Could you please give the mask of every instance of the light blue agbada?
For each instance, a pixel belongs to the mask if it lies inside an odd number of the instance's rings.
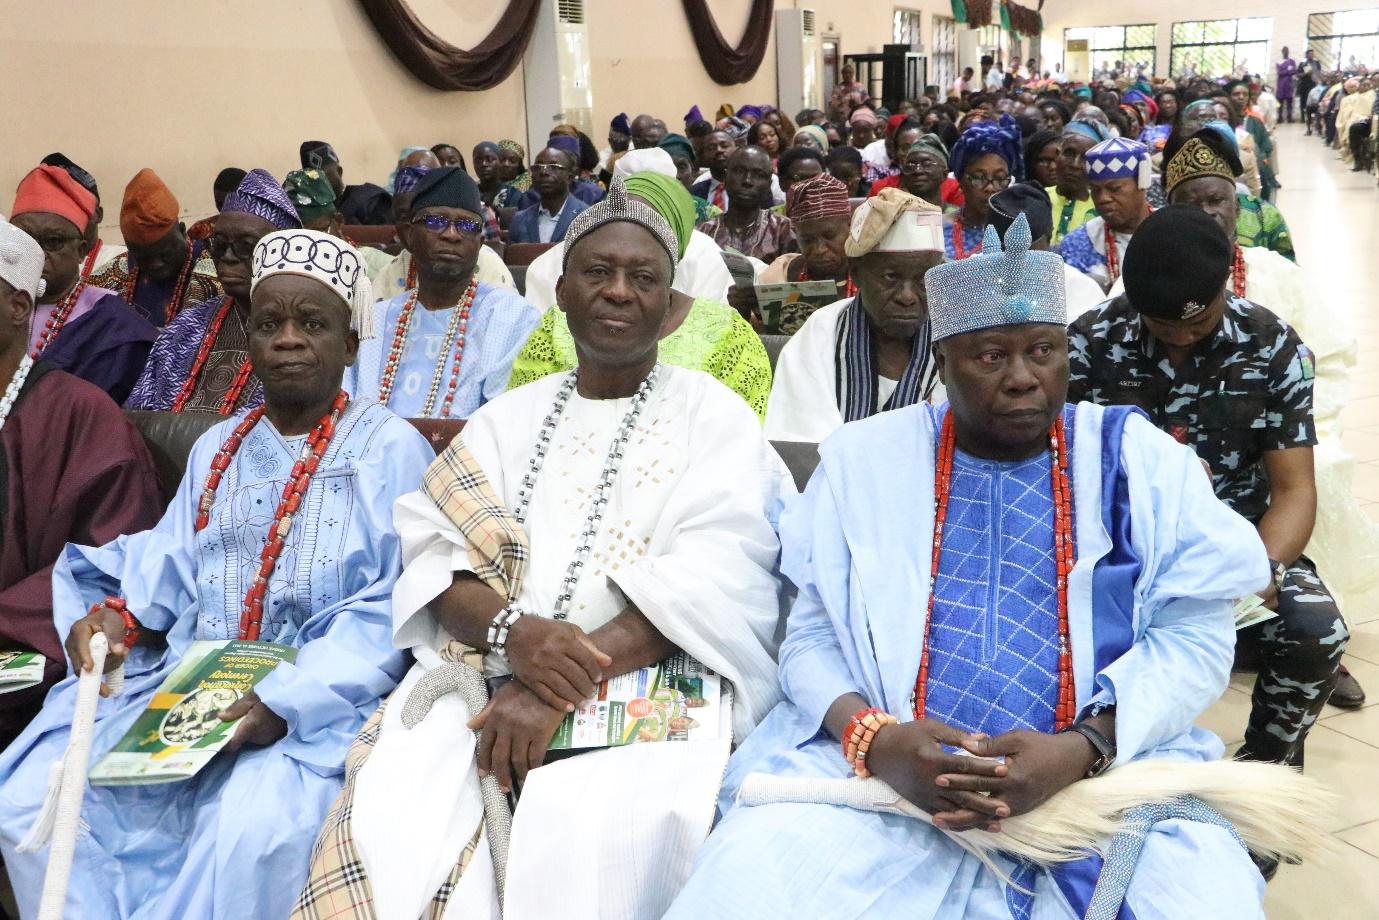
[[[540,320],[540,312],[514,291],[480,283],[471,308],[461,360],[459,379],[449,418],[467,418],[482,405],[505,391],[515,358]],[[428,310],[417,304],[387,407],[405,418],[421,417],[435,378],[454,309]],[[407,296],[406,292],[374,306],[375,337],[361,341],[357,363],[346,373],[345,387],[352,395],[377,400],[386,361]],[[454,347],[449,348],[429,417],[438,417],[454,370]]]
[[[930,825],[913,819],[828,805],[788,803],[735,808],[736,789],[750,772],[838,779],[852,774],[837,742],[821,728],[826,711],[839,696],[852,691],[907,721],[923,642],[934,509],[933,471],[941,409],[919,404],[846,426],[822,444],[820,465],[806,491],[782,518],[783,570],[800,589],[780,652],[781,682],[787,697],[737,751],[730,764],[719,805],[724,817],[699,854],[693,875],[667,917],[679,920],[709,916],[973,918],[1082,918],[1100,869],[1093,858],[1034,878],[1034,899],[1016,897],[1000,878]],[[1077,710],[1115,704],[1119,764],[1146,756],[1204,760],[1222,757],[1222,742],[1191,723],[1226,689],[1233,652],[1232,601],[1268,582],[1266,553],[1252,526],[1217,501],[1195,456],[1135,413],[1078,404],[1069,425],[1077,561],[1069,582],[1069,616]],[[1263,880],[1228,829],[1207,824],[1168,819],[1154,826],[1136,866],[1120,919],[1262,916]],[[995,703],[973,728],[998,730],[1051,718],[1051,703],[1026,709],[1013,705],[1027,688],[1056,689],[1046,677],[1057,657],[1037,641],[1023,652],[1035,673],[990,695]],[[992,526],[999,539],[1022,534],[1019,482],[1047,481],[1047,463],[1038,474],[1012,464],[992,475]],[[985,708],[936,683],[970,637],[942,637],[936,612],[935,649],[948,642],[948,659],[931,661],[930,706],[959,721]],[[1023,641],[1007,614],[1021,606],[1002,593],[997,618],[986,620],[986,672]],[[955,551],[959,566],[939,581],[950,632],[955,610],[978,594],[959,575],[974,560]],[[965,514],[950,503],[950,537]],[[1031,606],[1028,623],[1046,616]]]
[[[391,646],[391,593],[400,568],[400,549],[391,518],[395,498],[416,489],[434,454],[413,427],[374,403],[355,402],[347,409],[314,477],[270,584],[261,639],[299,647],[296,664],[281,664],[257,688],[264,703],[288,722],[288,735],[271,746],[222,755],[191,780],[163,785],[89,788],[81,809],[88,828],[78,839],[66,912],[72,918],[187,920],[286,917],[305,879],[311,845],[342,782],[345,748],[405,671],[405,657]],[[166,652],[137,646],[126,664],[126,688],[120,697],[100,700],[92,762],[116,744],[192,640],[236,637],[241,603],[302,439],[283,440],[266,418],[250,431],[225,475],[206,529],[194,534],[194,515],[212,458],[239,419],[230,419],[201,436],[192,450],[186,475],[170,508],[155,528],[97,548],[69,545],[54,572],[55,622],[60,636],[107,594],[121,594],[147,629],[168,632]],[[43,800],[50,765],[61,756],[69,735],[77,682],[71,675],[51,692],[40,715],[0,758],[0,848],[24,917],[35,915],[48,853],[15,853]]]

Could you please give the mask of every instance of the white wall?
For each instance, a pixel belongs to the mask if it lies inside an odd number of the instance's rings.
[[[1264,0],[1158,0],[1139,0],[1135,3],[1109,3],[1102,0],[1055,0],[1046,4],[1044,13],[1045,31],[1042,42],[1045,66],[1051,68],[1053,63],[1063,61],[1064,28],[1157,23],[1157,74],[1168,74],[1173,23],[1198,20],[1273,17],[1274,25],[1269,57],[1272,62],[1278,59],[1282,48],[1286,46],[1295,59],[1302,60],[1306,46],[1307,19],[1310,14],[1379,6],[1379,0],[1307,0],[1301,3]]]

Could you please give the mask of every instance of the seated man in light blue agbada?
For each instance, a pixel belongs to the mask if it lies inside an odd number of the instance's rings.
[[[483,207],[478,186],[462,169],[450,167],[429,170],[416,185],[402,239],[412,256],[415,279],[409,279],[408,290],[379,304],[374,320],[375,338],[362,344],[355,371],[346,375],[346,388],[357,397],[373,399],[407,418],[467,418],[479,407],[505,390],[515,357],[540,319],[539,312],[514,291],[480,281],[477,266],[483,243]]]
[[[1123,918],[1259,917],[1264,885],[1232,828],[1218,812],[1193,798],[1169,814],[1154,813],[1137,862],[1090,856],[1043,870],[1002,856],[1000,829],[1090,775],[1133,776],[1150,757],[1198,763],[1222,757],[1223,744],[1192,721],[1225,691],[1233,654],[1232,600],[1269,582],[1265,551],[1250,525],[1216,499],[1196,457],[1133,410],[1065,404],[1069,373],[1062,270],[1056,254],[1028,251],[1028,226],[1021,216],[1010,229],[1006,253],[992,229],[980,255],[929,270],[925,278],[939,366],[950,402],[940,407],[920,404],[849,424],[821,445],[821,462],[806,491],[782,518],[783,570],[799,589],[779,658],[784,700],[736,752],[719,798],[724,817],[699,855],[695,872],[667,917]],[[819,795],[756,797],[748,793],[788,778],[844,780],[855,768],[878,777],[921,811],[918,817],[823,803]],[[973,829],[995,838],[989,867],[957,842]],[[1107,889],[1110,913],[1087,913],[1099,876]]]
[[[345,750],[362,723],[405,672],[405,655],[390,646],[391,596],[400,567],[400,546],[391,518],[394,499],[416,488],[433,454],[414,428],[373,402],[347,401],[340,385],[345,367],[353,361],[372,300],[358,253],[344,242],[316,231],[288,230],[266,235],[254,248],[249,353],[265,394],[264,408],[220,423],[196,441],[178,494],[157,527],[98,548],[68,545],[54,572],[54,619],[75,669],[90,667],[88,639],[103,630],[113,648],[106,667],[125,662],[124,691],[100,701],[92,751],[97,759],[115,746],[195,639],[257,638],[298,648],[295,664],[283,663],[220,717],[242,717],[229,748],[191,779],[163,785],[99,786],[87,790],[64,917],[187,920],[285,917],[305,876],[311,842],[342,781]],[[0,849],[24,917],[35,915],[49,852],[16,852],[42,806],[51,765],[61,757],[70,734],[77,679],[71,675],[50,694],[40,714],[0,759]],[[303,488],[299,511],[278,505],[286,487]],[[262,591],[255,586],[265,550],[276,562]],[[124,599],[138,633],[122,618],[116,598]]]

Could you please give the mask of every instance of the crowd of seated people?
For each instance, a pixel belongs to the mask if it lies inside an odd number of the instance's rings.
[[[1258,671],[1239,760],[1304,769],[1307,734],[1326,705],[1360,707],[1365,692],[1341,662],[1349,638],[1340,598],[1364,595],[1377,569],[1357,563],[1379,540],[1352,498],[1338,422],[1356,345],[1310,286],[1274,197],[1285,177],[1273,136],[1297,114],[1360,169],[1372,168],[1377,105],[1368,75],[1326,74],[1283,53],[1278,80],[1122,77],[1086,84],[997,62],[887,109],[847,72],[823,111],[754,104],[612,118],[604,149],[576,125],[558,124],[532,153],[513,139],[404,147],[386,182],[350,184],[332,143],[308,139],[285,176],[248,164],[213,175],[217,212],[193,224],[155,166],[133,170],[117,206],[121,246],[100,239],[105,213],[95,177],[60,152],[32,165],[0,225],[0,651],[42,654],[42,683],[0,696],[0,859],[22,917],[36,916],[49,854],[24,845],[74,731],[91,731],[97,758],[118,742],[198,639],[264,640],[297,650],[220,716],[233,725],[230,746],[190,779],[163,785],[96,785],[86,789],[65,916],[92,918],[702,916],[1081,916],[1112,882],[1133,916],[1257,916],[1280,854],[1250,847],[1215,806],[1198,800],[1149,820],[1144,850],[1050,866],[983,855],[953,841],[1035,812],[1070,786],[1142,760],[1217,762],[1224,745],[1193,722],[1221,696],[1233,665]],[[562,721],[589,717],[601,685],[685,654],[731,686],[711,739],[552,751]],[[878,776],[929,820],[793,799],[742,805],[743,783],[761,773],[807,781]],[[148,412],[214,421],[190,450],[180,482],[164,482],[140,427]],[[625,715],[648,739],[699,725],[680,688],[645,688]],[[74,700],[97,633],[125,678],[85,727],[73,724]],[[478,709],[454,691],[466,668],[482,674],[489,697]],[[786,441],[818,446],[818,469],[788,469]],[[511,813],[510,845],[494,846],[493,789]],[[1271,616],[1236,632],[1231,611],[1254,597]]]

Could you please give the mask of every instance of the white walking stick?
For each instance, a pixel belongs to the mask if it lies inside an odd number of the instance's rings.
[[[38,920],[62,920],[78,831],[101,681],[109,644],[105,634],[99,631],[89,640],[92,668],[79,674],[76,702],[68,745],[61,759],[50,768],[48,789],[39,815],[29,832],[16,848],[21,852],[34,852],[51,843]],[[123,689],[123,664],[108,676],[107,683],[112,694],[118,694]]]

